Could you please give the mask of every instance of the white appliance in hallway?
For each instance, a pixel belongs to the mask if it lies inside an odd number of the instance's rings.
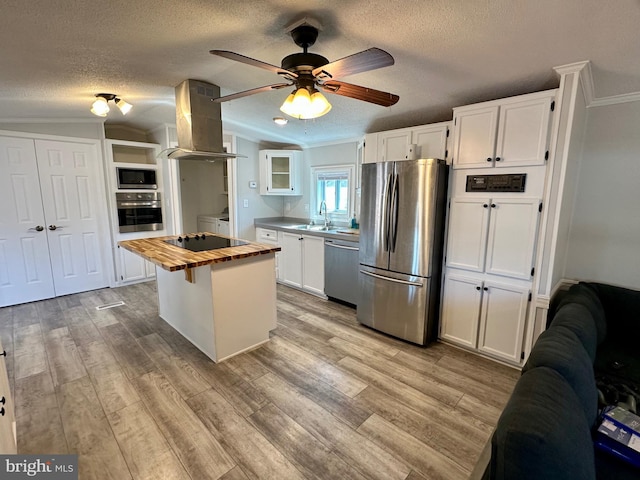
[[[89,144],[2,136],[0,140],[0,250],[0,307],[105,287],[109,284],[104,252],[104,242],[108,235],[105,226],[107,215],[100,174],[101,165],[96,145]]]
[[[198,232],[204,232],[217,233],[228,236],[230,235],[230,231],[228,214],[204,214],[202,215],[198,215],[197,220],[197,224]]]
[[[360,323],[394,336],[422,345],[437,339],[437,323],[439,306],[447,179],[447,166],[444,160],[430,159],[419,160],[375,163],[362,165],[362,202],[360,228],[360,253],[359,290],[357,316]]]

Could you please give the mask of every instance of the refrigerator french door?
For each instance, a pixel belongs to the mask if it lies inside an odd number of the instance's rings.
[[[437,338],[437,324],[446,195],[447,167],[443,160],[431,159],[422,159],[413,161],[386,162],[362,165],[362,200],[360,230],[360,255],[358,321],[378,330],[418,344],[423,345]]]

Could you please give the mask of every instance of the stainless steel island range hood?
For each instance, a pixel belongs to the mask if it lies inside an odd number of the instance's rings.
[[[178,143],[178,148],[169,148],[160,152],[160,157],[165,158],[183,160],[221,160],[232,157],[246,157],[241,155],[224,152],[221,115],[221,105],[215,99],[220,97],[220,88],[216,85],[197,80],[187,79],[175,87],[176,109],[176,119]]]

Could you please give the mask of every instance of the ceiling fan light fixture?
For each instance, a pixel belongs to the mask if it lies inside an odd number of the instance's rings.
[[[115,98],[115,103],[123,115],[125,115],[131,111],[132,107],[132,105],[122,99],[118,98]]]
[[[99,96],[93,103],[90,110],[94,115],[102,117],[106,117],[107,114],[110,110],[108,103],[106,98]]]
[[[331,105],[321,93],[313,89],[312,95],[307,88],[301,87],[293,93],[289,95],[283,104],[280,109],[284,113],[297,119],[310,119],[319,117],[327,113],[331,110]]]
[[[316,118],[324,115],[330,111],[332,107],[324,95],[321,92],[317,91],[311,95],[311,100],[310,111],[313,116],[308,118]]]
[[[294,97],[294,93],[292,93],[288,95],[288,96],[285,100],[280,108],[281,111],[286,114],[290,116],[295,116],[292,105]]]

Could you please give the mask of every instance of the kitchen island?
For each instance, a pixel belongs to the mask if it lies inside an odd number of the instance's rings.
[[[212,360],[219,362],[269,341],[269,331],[276,327],[276,298],[275,253],[281,249],[275,246],[243,241],[220,235],[206,234],[207,240],[228,240],[231,245],[208,250],[194,251],[181,247],[188,244],[177,236],[146,238],[119,242],[119,246],[141,256],[156,265],[159,315]],[[190,234],[190,245],[197,244],[196,234]]]

